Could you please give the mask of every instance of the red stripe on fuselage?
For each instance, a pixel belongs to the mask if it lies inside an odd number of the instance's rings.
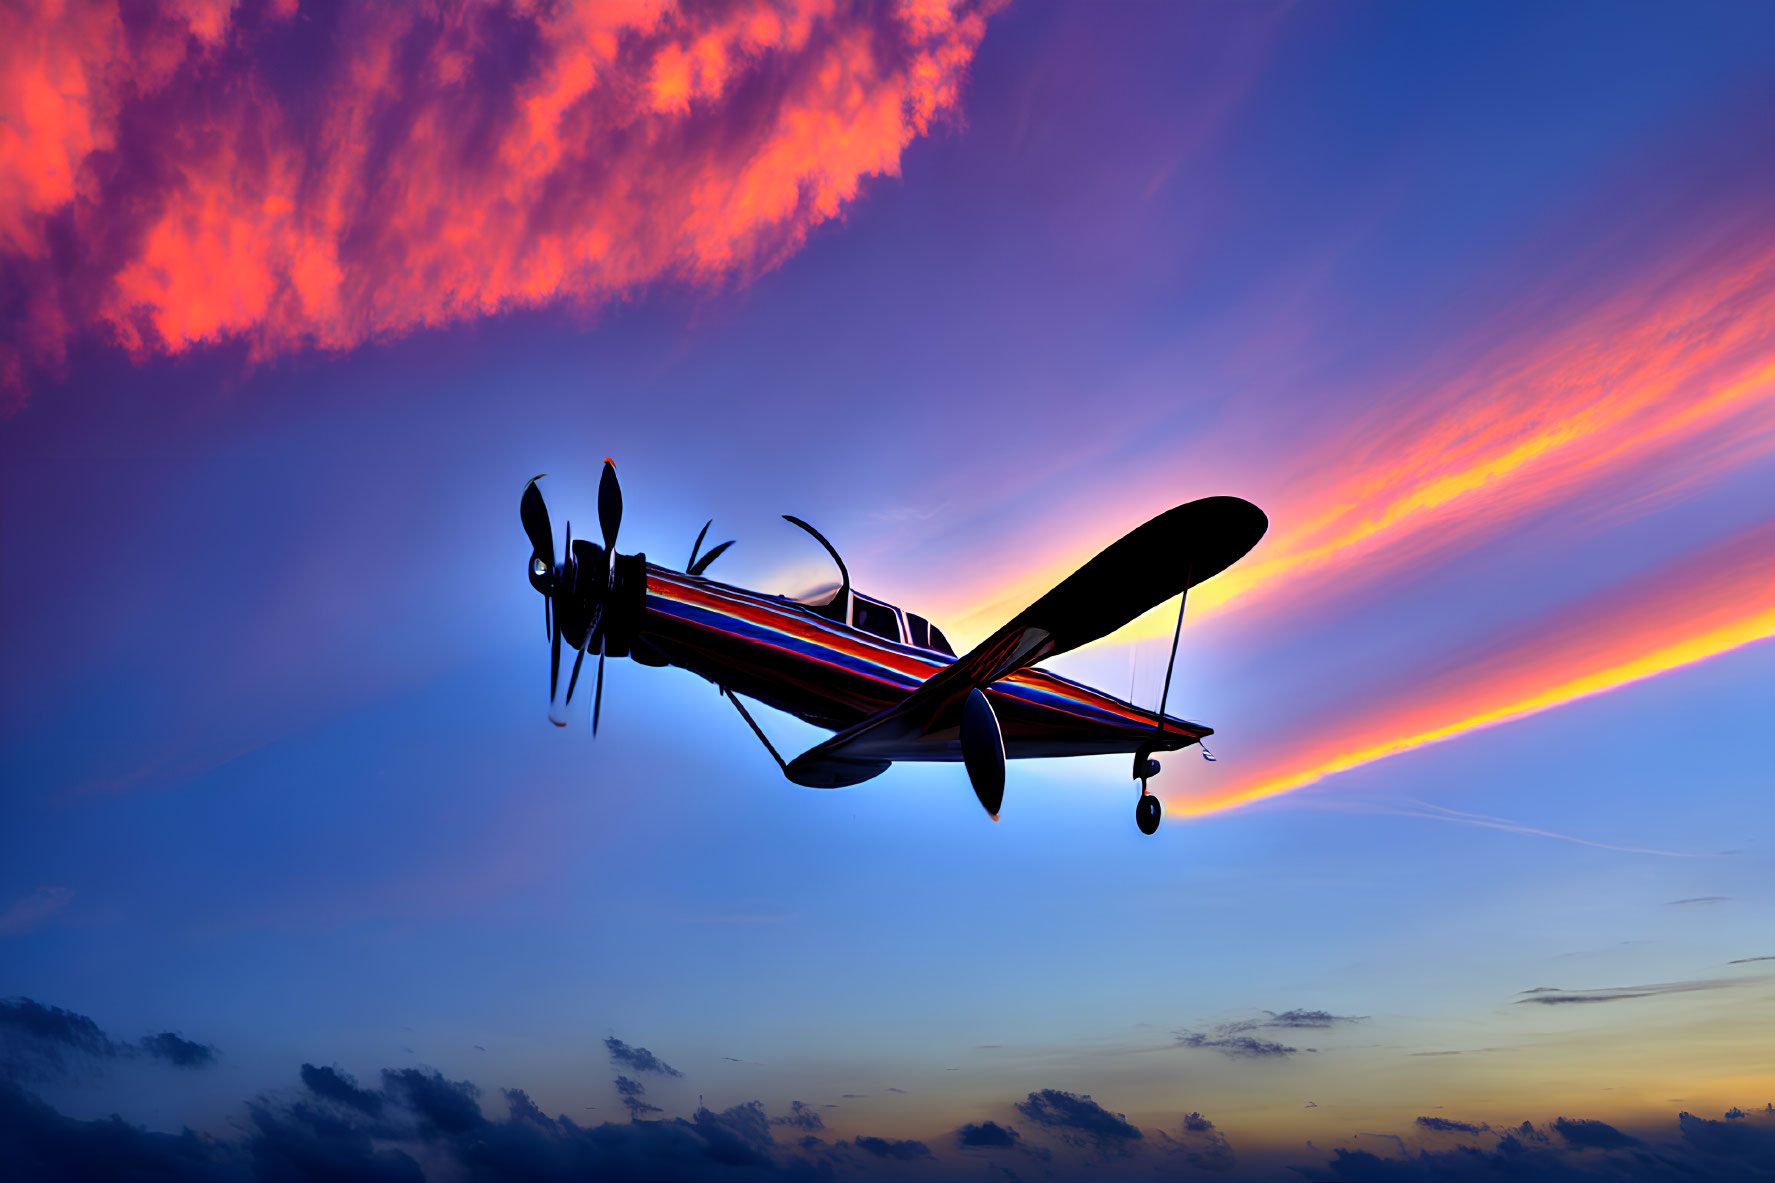
[[[792,601],[648,566],[648,611],[641,632],[655,640],[673,661],[710,680],[789,711],[822,727],[844,727],[897,702],[955,658],[901,645],[826,619]],[[1020,670],[988,687],[1008,736],[1051,729],[1086,740],[1113,741],[1150,734],[1159,722],[1158,715],[1041,669]],[[1208,728],[1170,717],[1165,726],[1170,734],[1197,737],[1210,733]]]

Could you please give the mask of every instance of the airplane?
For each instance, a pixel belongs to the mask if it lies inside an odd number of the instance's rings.
[[[1148,836],[1159,828],[1163,808],[1147,784],[1161,769],[1153,754],[1200,744],[1214,729],[1164,713],[1188,591],[1245,556],[1265,534],[1269,520],[1257,506],[1237,497],[1213,495],[1161,513],[1120,538],[965,654],[957,656],[938,625],[856,590],[838,550],[808,522],[783,515],[818,541],[837,565],[841,583],[829,595],[800,600],[721,583],[704,574],[732,541],[701,551],[710,523],[698,534],[683,572],[615,551],[623,504],[613,461],[605,459],[597,496],[602,546],[571,534],[557,563],[550,517],[535,477],[523,487],[519,516],[532,547],[528,580],[543,597],[550,647],[550,720],[564,727],[585,657],[596,646],[597,669],[591,719],[597,733],[605,658],[628,656],[644,666],[683,668],[711,682],[732,703],[792,784],[829,789],[861,784],[901,761],[961,761],[980,804],[996,822],[1003,803],[1006,759],[1133,753],[1137,827]],[[1103,637],[1175,595],[1181,600],[1160,707],[1153,712],[1038,667],[1037,663]],[[795,758],[785,761],[741,701],[744,696],[836,733]],[[563,640],[576,651],[564,698],[558,695]]]

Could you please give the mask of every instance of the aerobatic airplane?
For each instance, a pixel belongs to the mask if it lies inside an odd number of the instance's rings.
[[[644,665],[682,667],[717,685],[793,783],[818,788],[850,787],[879,775],[895,761],[962,761],[983,808],[997,821],[1003,797],[1006,759],[1132,752],[1134,778],[1140,782],[1135,821],[1144,834],[1156,832],[1162,808],[1146,782],[1160,770],[1151,754],[1196,745],[1213,729],[1163,713],[1172,671],[1156,713],[1036,667],[1036,663],[1096,640],[1232,565],[1254,547],[1268,528],[1265,513],[1249,502],[1229,495],[1198,499],[1162,513],[1118,540],[960,658],[936,624],[852,589],[848,570],[832,544],[801,519],[784,516],[818,540],[837,564],[842,582],[829,596],[808,602],[719,583],[703,574],[731,541],[699,554],[708,526],[698,536],[683,572],[614,551],[623,503],[613,463],[605,460],[597,499],[603,546],[567,535],[565,551],[557,564],[549,514],[534,477],[521,494],[521,521],[531,544],[530,583],[543,596],[550,643],[550,719],[563,727],[585,656],[595,646],[598,658],[591,727],[597,732],[605,658],[627,656]],[[837,734],[785,762],[740,700],[744,695]],[[577,650],[564,697],[558,695],[562,640]]]

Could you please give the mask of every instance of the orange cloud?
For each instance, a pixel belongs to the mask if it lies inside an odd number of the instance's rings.
[[[561,298],[596,304],[660,279],[710,283],[767,270],[796,249],[814,224],[837,216],[868,176],[897,173],[903,149],[955,106],[991,4],[908,2],[860,9],[826,0],[686,6],[653,0],[559,3],[346,6],[337,16],[189,1],[149,8],[76,0],[40,0],[11,17],[0,59],[0,258],[20,282],[0,358],[0,379],[18,399],[28,371],[58,365],[74,335],[99,327],[139,357],[233,337],[248,340],[255,358],[308,346],[331,348]]]
[[[1394,699],[1327,720],[1277,751],[1262,765],[1225,790],[1209,795],[1178,795],[1174,807],[1187,814],[1204,814],[1272,797],[1371,762],[1597,694],[1775,636],[1775,522],[1769,522],[1669,564],[1652,574],[1554,614],[1534,627]]]

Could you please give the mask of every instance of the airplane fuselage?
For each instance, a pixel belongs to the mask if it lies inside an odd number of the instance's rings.
[[[824,729],[840,731],[899,703],[955,658],[946,654],[894,642],[826,618],[803,604],[647,563],[645,607],[637,621],[631,654],[643,663],[677,665],[733,692],[787,712]],[[984,689],[998,718],[1008,759],[1174,750],[1213,733],[1209,727],[1175,717],[1159,715],[1038,667],[1015,672]],[[958,725],[935,730],[908,760],[961,760]]]

